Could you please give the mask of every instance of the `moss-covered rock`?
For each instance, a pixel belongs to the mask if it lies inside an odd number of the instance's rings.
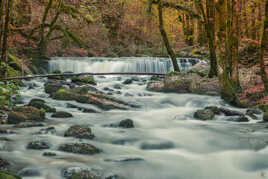
[[[38,109],[34,107],[30,106],[22,106],[20,107],[15,107],[12,111],[8,113],[8,123],[11,124],[17,124],[21,122],[25,122],[30,121],[39,122],[44,120],[45,118],[45,111],[41,109],[41,110]]]
[[[78,84],[78,85],[89,84],[96,85],[96,83],[93,76],[91,75],[85,75],[83,76],[75,76],[71,78],[72,82]]]
[[[29,104],[27,105],[32,106],[38,109],[43,109],[47,112],[52,112],[50,113],[56,112],[56,108],[53,108],[45,104],[45,101],[40,99],[32,99],[29,103]]]
[[[94,134],[92,133],[91,128],[90,128],[86,125],[74,125],[76,126],[72,126],[65,132],[64,137],[73,137],[83,139],[92,139],[94,138]]]
[[[194,114],[194,118],[201,120],[211,120],[213,119],[215,115],[213,111],[209,109],[206,109],[202,110],[197,110]]]
[[[64,144],[59,147],[60,152],[61,151],[73,153],[83,154],[87,155],[91,155],[96,154],[101,152],[101,150],[90,144],[86,143],[66,143],[68,144]]]
[[[63,88],[62,84],[58,82],[50,82],[46,83],[44,87],[45,87],[45,92],[49,94],[55,93],[56,92],[60,89]]]
[[[19,176],[14,174],[12,174],[6,171],[0,171],[0,179],[23,179]]]
[[[52,93],[52,98],[58,100],[68,101],[77,99],[77,98],[79,95],[72,92],[72,91],[65,89],[60,89],[56,91],[57,92]]]

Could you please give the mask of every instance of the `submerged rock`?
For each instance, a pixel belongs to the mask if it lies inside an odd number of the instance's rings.
[[[37,109],[37,108],[30,106],[22,106],[20,107],[15,107],[12,111],[8,113],[8,121],[7,119],[8,124],[17,124],[21,122],[25,122],[30,121],[39,122],[45,120],[45,111]]]
[[[46,141],[42,141],[38,140],[37,141],[33,141],[31,142],[27,145],[27,149],[38,150],[42,150],[51,148],[50,147],[50,143],[49,145]]]
[[[84,139],[93,139],[95,137],[92,132],[90,128],[86,125],[74,125],[76,126],[72,126],[65,132],[64,137],[72,137]]]
[[[221,113],[222,113],[227,116],[243,116],[243,113],[242,113],[238,111],[231,110],[226,108],[220,108]]]
[[[41,174],[40,169],[36,168],[25,168],[21,170],[17,173],[21,176],[24,177],[34,177],[42,175]]]
[[[197,110],[194,114],[194,118],[202,120],[206,121],[204,120],[211,120],[213,119],[215,115],[213,111],[210,109],[205,109],[203,110]]]
[[[44,151],[43,156],[48,157],[52,157],[57,156],[57,154],[52,152],[45,152]]]
[[[109,162],[135,162],[144,161],[144,159],[140,157],[130,156],[117,156],[119,157],[105,159],[104,161]]]
[[[10,163],[5,159],[0,158],[0,170],[7,170],[10,165]]]
[[[63,177],[67,179],[103,179],[98,171],[93,170],[89,168],[75,167],[71,167],[67,168],[63,168],[61,172]]]
[[[143,142],[140,146],[141,149],[146,150],[159,150],[170,149],[175,147],[173,143],[169,141],[145,141],[147,142]]]
[[[258,109],[252,108],[250,110],[249,108],[246,112],[246,115],[250,116],[251,118],[256,120],[259,118],[255,115],[259,115],[263,113]]]
[[[263,120],[264,122],[268,122],[268,112],[265,112],[263,115]]]
[[[42,123],[32,122],[24,122],[17,124],[13,127],[20,128],[26,128],[37,127],[41,127],[46,126]]]
[[[59,111],[51,115],[51,117],[56,118],[70,118],[74,116],[70,113],[62,111]]]
[[[40,129],[41,130],[35,133],[33,133],[38,135],[51,134],[56,134],[56,130],[55,127],[50,127],[46,128]]]
[[[90,155],[96,154],[101,152],[101,150],[90,144],[86,143],[68,143],[66,144],[62,144],[59,148],[60,151],[64,151],[65,152],[81,154]]]

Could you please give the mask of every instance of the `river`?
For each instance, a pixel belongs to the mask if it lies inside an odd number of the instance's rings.
[[[204,96],[189,94],[159,93],[146,91],[146,83],[149,77],[139,77],[139,80],[129,85],[122,85],[121,94],[114,93],[114,97],[128,102],[137,104],[142,107],[124,111],[120,110],[102,111],[98,113],[84,113],[74,108],[67,108],[67,101],[52,100],[44,91],[44,83],[47,79],[37,79],[24,82],[29,85],[34,85],[33,90],[26,87],[20,90],[24,105],[34,98],[44,99],[46,103],[60,111],[69,111],[74,117],[69,119],[53,118],[47,113],[46,127],[54,126],[57,133],[47,134],[33,134],[43,127],[16,129],[16,133],[7,135],[13,142],[1,142],[1,147],[0,155],[18,163],[21,168],[33,168],[41,172],[40,176],[24,177],[31,179],[62,179],[62,168],[69,167],[80,167],[98,169],[107,174],[114,173],[127,179],[257,179],[268,178],[268,129],[260,129],[262,124],[257,124],[255,119],[249,122],[239,123],[230,121],[228,117],[218,115],[214,121],[200,121],[193,118],[194,112],[207,106],[220,106],[245,112],[246,109],[236,109],[228,105],[218,97]],[[85,72],[120,72],[124,71],[137,72],[159,72],[164,73],[170,70],[170,63],[163,59],[155,60],[130,58],[131,63],[125,63],[123,59],[76,59],[72,58],[64,59],[57,58],[50,62],[50,71],[57,69],[62,71]],[[99,154],[88,156],[62,152],[57,150],[59,145],[68,142],[82,142],[91,143],[103,151]],[[96,137],[92,140],[68,138],[63,137],[65,131],[74,124],[88,124]],[[106,77],[95,77],[98,89],[102,90],[106,87],[113,89],[114,84],[120,84],[130,76],[108,76]],[[36,139],[46,140],[52,145],[51,149],[42,151],[26,149],[26,145],[31,141]],[[128,118],[134,121],[135,128],[127,129],[104,127],[106,125]],[[54,157],[42,157],[43,152],[54,152],[58,155]],[[180,63],[181,67],[189,68],[191,62],[186,60],[186,64]],[[71,101],[70,103],[85,107],[93,107],[87,104],[81,104]]]

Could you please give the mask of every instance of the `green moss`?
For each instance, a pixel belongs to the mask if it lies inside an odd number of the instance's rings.
[[[23,179],[21,177],[10,173],[6,171],[0,171],[0,179]]]
[[[96,83],[93,76],[91,75],[87,75],[83,76],[75,76],[71,78],[73,79],[71,79],[73,83],[80,83],[89,84],[96,85]]]
[[[58,91],[52,94],[52,98],[58,100],[62,100],[66,101],[75,100],[77,98],[77,94],[74,93],[68,90],[64,89],[59,89]]]
[[[181,74],[180,72],[175,71],[171,71],[166,74],[168,76],[177,76]]]

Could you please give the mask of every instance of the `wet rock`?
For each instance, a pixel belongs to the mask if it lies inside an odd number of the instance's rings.
[[[120,84],[116,84],[112,87],[115,89],[122,89],[122,86]]]
[[[68,103],[67,104],[67,108],[76,108],[84,113],[99,113],[97,110],[88,108],[82,107]]]
[[[243,116],[243,113],[242,113],[238,111],[231,110],[226,108],[220,108],[221,113],[222,113],[226,116]]]
[[[86,84],[97,85],[97,83],[95,81],[93,76],[91,75],[85,75],[83,76],[75,76],[71,78],[72,82],[77,84],[78,85],[82,85]]]
[[[140,78],[138,76],[134,76],[130,79],[133,81],[140,81]]]
[[[10,142],[14,140],[12,140],[6,137],[0,137],[0,141]]]
[[[32,106],[38,109],[43,109],[47,112],[56,112],[56,109],[49,106],[45,104],[45,101],[40,99],[32,99],[29,103],[29,104],[27,105]]]
[[[30,121],[39,122],[45,120],[45,111],[37,109],[37,108],[30,106],[22,106],[20,107],[15,107],[12,111],[8,113],[8,121],[7,119],[8,124],[17,124],[21,122],[25,122]]]
[[[131,162],[144,161],[144,159],[139,157],[131,156],[117,156],[119,157],[106,159],[103,161],[110,162]]]
[[[220,115],[221,114],[221,110],[216,106],[209,106],[204,109],[208,109],[212,111],[214,111],[212,112],[216,115]]]
[[[63,168],[61,172],[63,177],[67,179],[102,179],[101,174],[96,170],[88,168],[76,167],[71,167],[67,168]]]
[[[45,152],[44,151],[43,156],[48,157],[52,157],[57,156],[57,154],[52,152]]]
[[[93,139],[94,137],[94,136],[90,128],[86,125],[74,125],[76,126],[72,126],[65,132],[64,137],[72,137],[84,139]]]
[[[148,142],[143,142],[140,147],[141,149],[146,150],[161,150],[174,148],[174,144],[172,142],[168,141],[146,141]]]
[[[112,141],[112,144],[121,145],[125,145],[132,144],[138,141],[138,139],[134,139],[130,138],[131,139],[120,139]]]
[[[103,88],[104,91],[110,91],[110,92],[114,91],[114,90],[107,87]]]
[[[127,92],[127,94],[126,92],[124,96],[129,97],[135,96],[134,95]]]
[[[34,141],[30,142],[27,146],[27,149],[38,150],[42,150],[51,148],[50,147],[50,143],[49,145],[46,141],[36,140],[38,141]]]
[[[14,174],[12,174],[6,171],[0,171],[0,179],[23,179],[21,177]]]
[[[100,93],[100,91],[96,88],[92,86],[88,85],[84,86],[80,86],[75,88],[71,90],[71,92],[79,94],[87,94],[89,92],[96,92]]]
[[[134,124],[133,120],[130,119],[126,119],[121,121],[120,122],[118,126],[124,128],[134,128]]]
[[[50,127],[46,128],[40,129],[41,130],[35,133],[33,133],[38,135],[51,134],[56,134],[56,130],[55,127]]]
[[[70,118],[74,116],[70,113],[62,111],[59,111],[51,115],[51,117],[56,118]]]
[[[68,143],[66,144],[62,144],[59,148],[60,151],[64,151],[65,152],[81,154],[90,155],[96,154],[101,152],[101,150],[90,144],[86,143]]]
[[[0,128],[0,134],[8,134],[8,130],[6,129],[4,129]]]
[[[251,118],[256,120],[257,119],[259,118],[255,115],[260,115],[262,112],[261,111],[257,109],[251,108],[252,109],[248,109],[246,112],[246,115],[250,116]]]
[[[20,128],[25,128],[38,127],[42,127],[46,126],[42,123],[32,122],[24,122],[17,124],[13,127]]]
[[[241,116],[235,119],[233,119],[233,121],[238,122],[249,122],[249,119],[245,116]]]
[[[268,122],[268,112],[265,112],[263,115],[263,120],[264,122]]]
[[[133,83],[133,80],[131,79],[126,79],[123,83],[123,84],[128,85]]]
[[[0,170],[7,170],[10,165],[10,163],[5,159],[0,158]],[[1,177],[0,176],[0,178],[1,178]]]
[[[194,118],[201,120],[211,120],[213,119],[215,115],[213,111],[210,109],[206,109],[202,110],[197,110],[194,114]]]
[[[45,87],[45,92],[49,94],[50,94],[54,93],[63,88],[63,84],[62,84],[59,82],[50,82],[50,81],[46,83],[44,87]]]
[[[19,175],[23,177],[34,177],[42,175],[41,174],[40,170],[37,168],[25,168],[18,172]]]

